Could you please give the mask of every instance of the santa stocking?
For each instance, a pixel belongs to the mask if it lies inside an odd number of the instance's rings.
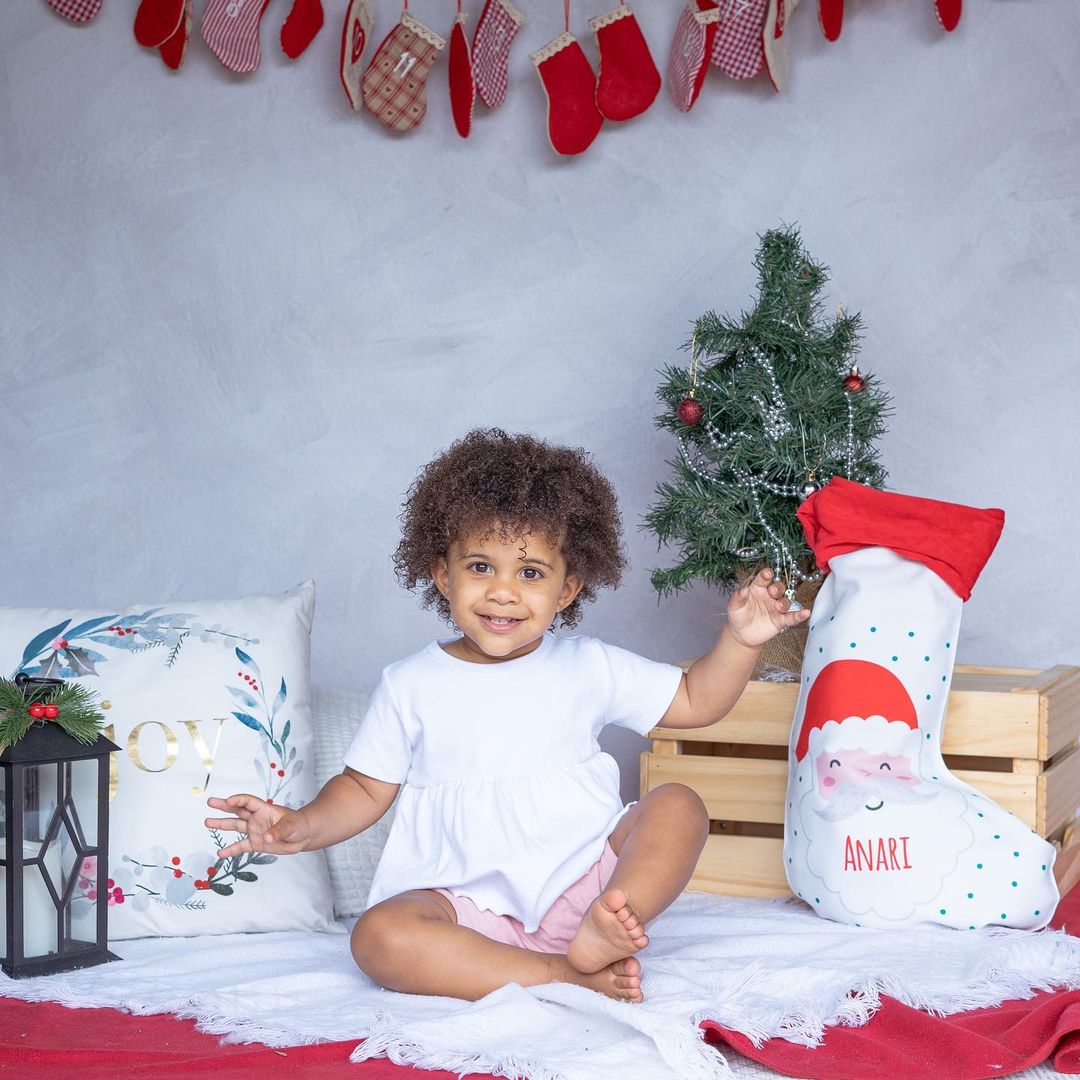
[[[102,0],[47,0],[50,7],[59,14],[69,21],[75,23],[87,23],[96,16],[102,5]]]
[[[476,84],[474,78],[468,41],[464,31],[464,24],[466,16],[461,13],[460,0],[458,0],[458,11],[450,37],[449,64],[449,88],[452,113],[456,129],[461,137],[467,138],[470,133],[476,93]]]
[[[507,0],[487,0],[482,12],[472,44],[472,63],[476,89],[487,109],[495,109],[505,101],[508,83],[507,65],[511,44],[523,21],[523,15]]]
[[[362,84],[363,100],[368,110],[390,129],[404,133],[417,127],[426,113],[426,81],[438,55],[447,42],[408,14],[407,4],[400,21],[380,45],[364,76]]]
[[[359,109],[362,104],[362,68],[360,62],[367,39],[370,34],[373,20],[366,0],[350,0],[347,10],[342,33],[340,65],[341,80],[353,109]]]
[[[764,64],[764,52],[763,33],[769,0],[734,0],[721,7],[711,54],[711,62],[734,80],[754,77],[760,72]]]
[[[814,603],[790,748],[784,847],[785,867],[792,890],[824,917],[865,926],[892,927],[934,923],[965,929],[988,925],[1039,929],[1049,923],[1059,895],[1053,877],[1054,848],[1019,819],[950,774],[941,753],[941,738],[963,604],[997,541],[1005,518],[1000,510],[983,510],[876,490],[835,478],[801,505],[799,515],[819,565],[830,571]]]
[[[249,73],[257,69],[261,60],[259,37],[259,23],[270,0],[209,0],[202,17],[201,32],[205,41],[215,55],[225,67],[237,73]]]
[[[589,21],[589,27],[595,32],[600,60],[596,90],[596,103],[600,113],[608,120],[625,121],[642,113],[653,103],[660,89],[661,78],[636,19],[630,7],[625,4]]]
[[[285,54],[292,59],[299,57],[306,49],[323,25],[324,17],[321,0],[294,0],[293,5],[280,32],[280,43]]]
[[[687,6],[683,9],[677,24],[669,56],[668,75],[669,92],[677,108],[686,113],[690,110],[698,97],[708,69],[707,64],[715,37],[719,12],[715,0],[688,0]]]

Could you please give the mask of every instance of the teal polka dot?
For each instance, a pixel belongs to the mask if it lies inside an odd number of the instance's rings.
[[[930,694],[926,694],[925,697],[927,701],[930,701],[931,700],[931,696]]]
[[[983,868],[983,864],[981,863],[976,863],[976,868],[981,870]]]
[[[819,653],[822,653],[823,651],[823,647],[819,646]]]
[[[993,834],[993,838],[996,839],[1000,839],[1000,834]]]
[[[875,625],[870,627],[870,632],[875,633],[877,629]]]
[[[947,681],[947,677],[948,676],[944,675],[940,677],[942,682],[946,682]]]
[[[970,930],[974,930],[976,927],[973,925],[969,925],[968,929]]]
[[[1003,919],[1003,920],[1007,918],[1007,914],[1006,913],[1002,913],[1001,915],[1001,919]]]
[[[1018,851],[1014,851],[1013,853],[1014,857],[1019,857],[1019,853]]]
[[[798,837],[798,831],[796,830],[794,830],[794,836]]]
[[[830,621],[834,621],[835,617],[836,616],[830,616],[829,622]]]
[[[1046,864],[1042,864],[1041,868],[1044,872],[1047,868]]]
[[[974,894],[970,891],[967,895],[968,899],[973,899]]]
[[[946,909],[942,908],[944,909],[940,909],[939,912],[941,915],[945,915],[946,913]]]
[[[945,645],[946,648],[951,648],[951,644],[950,642],[946,642]]]
[[[913,638],[915,636],[915,632],[913,631],[908,631],[908,636]]]
[[[924,661],[928,662],[930,661],[930,657],[931,656],[927,655],[925,656],[924,657]]]
[[[851,648],[855,648],[856,646],[856,642],[851,642],[850,645]]]
[[[820,904],[820,898],[816,898],[815,896],[815,903]]]
[[[1016,881],[1012,881],[1011,883],[1012,887],[1017,887],[1017,883]]]
[[[927,740],[930,740],[931,738],[932,737],[930,732],[927,732],[926,736]]]
[[[898,656],[894,655],[891,658],[893,662],[896,662],[898,660]]]
[[[1040,915],[1040,911],[1041,910],[1037,909],[1033,912],[1036,916]]]
[[[790,856],[788,859],[789,864],[792,863],[792,859]]]
[[[980,818],[984,817],[984,816],[983,812],[977,812],[977,816]],[[791,804],[789,802],[789,808]]]

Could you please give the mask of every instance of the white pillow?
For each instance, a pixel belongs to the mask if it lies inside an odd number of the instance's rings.
[[[280,858],[247,854],[225,861],[217,859],[218,839],[204,827],[207,796],[248,792],[294,807],[309,801],[315,793],[309,681],[310,632],[314,605],[314,582],[306,582],[286,594],[211,602],[174,602],[92,610],[0,610],[0,670],[77,679],[98,693],[109,725],[105,733],[122,748],[113,755],[110,825],[109,937],[116,939],[298,929],[335,930],[326,860],[321,851]],[[97,902],[86,863],[75,886],[75,937],[91,922]],[[88,771],[73,777],[76,793],[94,790]],[[56,799],[45,781],[41,802]],[[66,867],[71,855],[60,850],[55,857]],[[237,834],[221,833],[221,843],[231,843]]]
[[[394,814],[393,805],[380,821],[364,832],[342,843],[326,849],[335,913],[339,917],[359,916],[366,908],[372,878],[387,838]],[[319,787],[343,769],[342,758],[367,708],[369,695],[337,693],[317,690],[313,696],[312,712],[315,741],[315,776]]]

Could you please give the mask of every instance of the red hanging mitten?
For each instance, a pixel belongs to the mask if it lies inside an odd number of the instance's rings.
[[[841,33],[844,9],[844,0],[818,0],[818,12],[819,24],[823,34],[827,40],[834,41],[838,39]]]
[[[193,0],[186,0],[182,17],[179,25],[172,35],[160,45],[158,51],[164,63],[173,70],[178,70],[182,65],[190,35],[193,7]]]
[[[596,105],[596,77],[576,38],[569,31],[569,0],[564,0],[565,32],[531,55],[548,101],[547,127],[550,143],[556,152],[563,155],[573,155],[583,152],[593,142],[604,121]]]
[[[935,8],[938,19],[944,31],[950,32],[956,27],[961,16],[962,0],[935,0]]]
[[[625,121],[643,113],[655,100],[661,85],[661,78],[633,12],[627,3],[590,21],[589,26],[595,34],[600,58],[596,91],[596,105],[603,117],[615,121]]]
[[[80,24],[88,22],[96,16],[102,5],[102,0],[47,0],[50,7],[64,18],[73,23]]]
[[[368,110],[390,129],[402,132],[412,130],[421,122],[426,112],[426,80],[439,53],[446,44],[444,39],[409,15],[406,5],[399,22],[380,45],[363,78],[362,86],[364,103]]]
[[[280,41],[283,52],[291,59],[296,59],[303,53],[322,27],[324,18],[321,0],[294,0],[293,5],[280,32]]]
[[[470,133],[476,94],[476,89],[468,41],[464,31],[464,24],[466,17],[461,11],[460,0],[458,0],[458,11],[450,36],[448,73],[451,107],[456,129],[460,137],[467,138]]]
[[[676,107],[685,112],[689,111],[699,96],[708,68],[707,62],[711,54],[716,33],[719,11],[715,0],[688,0],[687,5],[681,12],[669,54],[668,77],[669,92]]]
[[[237,73],[249,73],[257,69],[261,60],[259,37],[259,23],[270,0],[209,0],[202,17],[201,34],[213,53],[225,67]]]
[[[495,109],[505,101],[508,83],[507,65],[511,44],[523,21],[523,15],[507,0],[487,0],[479,20],[472,44],[471,57],[476,88],[480,98],[488,109]]]
[[[340,67],[341,81],[353,109],[359,109],[362,104],[362,68],[360,62],[373,22],[367,0],[350,0],[346,13],[342,34]]]

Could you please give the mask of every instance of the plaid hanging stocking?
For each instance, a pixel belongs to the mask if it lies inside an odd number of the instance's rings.
[[[405,132],[417,127],[426,113],[426,80],[440,51],[445,47],[445,40],[412,17],[406,8],[402,13],[400,21],[380,45],[361,82],[365,107],[389,129]]]
[[[69,21],[78,24],[87,23],[95,17],[101,8],[103,0],[46,0],[52,9]]]
[[[322,27],[324,20],[324,15],[321,0],[294,0],[293,5],[282,27],[280,34],[280,41],[283,52],[291,59],[296,59],[303,53]]]
[[[699,95],[708,69],[707,61],[711,54],[716,32],[719,13],[715,0],[689,0],[680,14],[669,55],[668,72],[669,94],[678,109],[689,112]]]
[[[595,34],[600,58],[596,91],[596,102],[599,112],[608,120],[625,121],[641,114],[654,102],[661,85],[661,78],[632,9],[625,3],[617,8],[589,21],[589,26]]]
[[[508,80],[508,60],[511,44],[523,21],[523,15],[507,0],[487,0],[480,17],[472,44],[472,63],[477,92],[486,107],[493,110],[503,103],[507,94]]]
[[[368,38],[371,32],[373,21],[370,9],[366,0],[350,0],[346,13],[342,34],[340,67],[341,81],[353,109],[359,109],[362,104],[362,67],[360,62]]]
[[[259,37],[259,23],[270,0],[209,0],[202,17],[201,33],[207,45],[225,67],[237,73],[249,73],[257,69],[261,60]]]
[[[711,62],[731,78],[742,79],[754,77],[761,71],[765,61],[763,36],[768,0],[726,0],[719,9],[719,17],[711,54]]]

